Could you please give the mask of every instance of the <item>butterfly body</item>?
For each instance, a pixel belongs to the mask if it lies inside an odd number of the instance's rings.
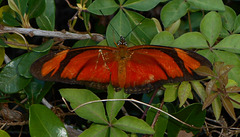
[[[41,80],[64,82],[64,83],[79,84],[99,89],[105,89],[110,82],[117,90],[124,88],[126,93],[144,93],[149,92],[157,88],[164,83],[168,83],[186,81],[205,78],[196,74],[194,70],[201,66],[212,67],[210,62],[200,55],[194,52],[176,48],[150,45],[146,45],[127,47],[125,41],[121,40],[116,48],[115,47],[99,46],[91,46],[65,50],[55,53],[51,53],[41,58],[32,64],[31,73],[37,78]]]

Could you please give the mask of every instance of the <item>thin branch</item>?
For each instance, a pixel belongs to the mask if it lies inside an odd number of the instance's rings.
[[[104,38],[104,36],[100,34],[95,33],[91,33],[92,37],[88,34],[81,34],[68,32],[54,31],[43,30],[31,28],[22,28],[12,27],[4,26],[0,26],[0,32],[5,31],[9,32],[9,31],[13,32],[17,32],[19,33],[28,35],[32,37],[33,36],[37,36],[52,37],[64,39],[75,39],[79,40],[88,39],[92,39],[96,41],[102,41]]]

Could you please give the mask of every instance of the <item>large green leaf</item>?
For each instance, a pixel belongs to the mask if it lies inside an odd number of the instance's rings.
[[[106,125],[92,124],[91,126],[78,136],[79,137],[107,137],[108,135],[108,133],[109,127]]]
[[[24,14],[25,12],[26,14],[28,0],[8,0],[8,4],[12,10],[13,10],[18,13],[18,14],[23,16]]]
[[[54,0],[45,0],[46,6],[46,7],[43,13],[38,17],[37,18],[36,20],[37,24],[40,28],[41,29],[45,30],[49,30],[53,31],[55,28],[55,4]]]
[[[129,32],[131,31],[131,27],[129,22],[126,16],[122,10],[119,10],[119,11],[110,22],[107,28],[106,35],[107,41],[109,46],[113,46],[116,44],[113,42],[118,42],[120,40],[120,36],[126,37]]]
[[[231,8],[227,6],[225,6],[225,11],[223,12],[219,12],[220,16],[221,15],[223,23],[223,27],[225,28],[230,32],[234,31],[233,30],[236,17],[236,15],[235,11]]]
[[[188,48],[195,48],[199,49],[204,48],[208,48],[208,46],[207,42],[205,38],[201,33],[197,32],[187,32],[189,33],[185,33],[176,39],[170,46],[181,48],[187,49]]]
[[[29,110],[29,123],[30,135],[36,137],[41,137],[45,136],[54,137],[65,137],[67,136],[67,132],[63,124],[60,120],[51,110],[44,106],[39,104],[34,104],[33,106],[32,104]]]
[[[176,21],[186,14],[189,7],[189,4],[184,0],[174,0],[169,2],[162,8],[161,15],[161,17],[160,15],[163,24],[165,28],[169,26]]]
[[[89,12],[99,15],[110,15],[114,13],[119,7],[119,5],[113,0],[96,0],[91,4],[89,5],[88,10]]]
[[[2,130],[0,130],[0,136],[3,137],[10,137],[10,136],[6,131]]]
[[[222,40],[215,46],[214,45],[214,49],[224,50],[227,51],[240,54],[240,45],[239,47],[240,39],[240,34],[234,34],[232,35],[231,35],[227,37],[226,37]]]
[[[201,127],[204,123],[206,113],[205,109],[203,112],[202,109],[202,104],[192,104],[184,108],[178,112],[172,115],[178,118],[184,122],[189,123],[187,124],[193,125],[197,127]],[[171,118],[170,118],[168,122],[168,136],[175,137],[173,136],[177,136],[179,131],[182,130],[186,130],[187,132],[191,132],[190,131],[194,134],[198,133],[200,130],[188,127]]]
[[[112,122],[115,118],[120,110],[124,104],[126,102],[122,101],[110,101],[106,103],[106,108],[108,116],[109,122]],[[113,87],[110,85],[109,84],[108,91],[108,97],[106,98],[111,99],[124,99],[128,97],[129,95],[124,92],[124,90],[118,91],[119,92],[114,91]]]
[[[224,5],[222,1],[223,0],[188,0],[186,1],[192,5],[190,6],[194,6],[196,8],[203,10],[216,10],[223,11],[225,10]]]
[[[150,0],[127,0],[126,3],[124,3],[123,7],[129,8],[134,10],[143,11],[147,11],[154,8],[157,4],[161,2],[161,0],[151,0],[151,2],[148,1]]]
[[[28,5],[28,11],[27,13],[29,17],[29,19],[37,17],[41,15],[45,9],[45,0],[29,0]]]
[[[166,31],[163,31],[161,32],[156,35],[155,35],[150,44],[153,45],[159,45],[168,46],[174,41],[174,37],[170,32]]]
[[[222,23],[220,15],[217,12],[213,11],[205,15],[201,22],[200,27],[200,29],[202,33],[206,38],[208,41],[211,47],[214,44],[220,33],[222,29]]]
[[[108,121],[105,114],[105,110],[102,102],[97,102],[99,103],[94,103],[86,105],[77,109],[75,112],[81,117],[88,120],[92,121],[96,123],[107,124],[108,122]],[[98,100],[100,100],[95,94],[90,91],[86,89],[60,89],[60,94],[70,102],[71,106],[73,109],[84,103],[91,101]]]
[[[8,94],[13,93],[15,93],[23,89],[29,83],[31,79],[28,79],[21,76],[18,73],[17,67],[19,63],[23,57],[24,56],[21,56],[16,58],[6,65],[0,73],[0,91],[1,91]]]
[[[125,131],[135,133],[150,134],[154,134],[154,131],[146,122],[141,119],[135,118],[137,117],[129,116],[125,116],[121,118],[115,122],[113,124],[114,127],[121,129]]]

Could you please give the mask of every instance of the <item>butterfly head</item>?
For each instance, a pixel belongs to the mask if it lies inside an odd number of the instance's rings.
[[[124,37],[122,36],[120,36],[120,40],[119,40],[117,45],[119,46],[122,45],[127,46],[127,42],[126,42]]]

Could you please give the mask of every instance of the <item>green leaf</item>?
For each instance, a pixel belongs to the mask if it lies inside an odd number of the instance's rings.
[[[222,40],[215,46],[214,45],[214,49],[224,50],[227,51],[240,54],[240,49],[239,45],[240,41],[240,34],[235,34],[231,35],[227,37]]]
[[[151,0],[151,2],[148,1],[150,0],[127,0],[126,3],[124,3],[123,7],[128,8],[135,10],[142,11],[147,11],[152,9],[156,6],[162,1],[160,0]]]
[[[181,83],[178,89],[178,97],[180,102],[179,106],[181,107],[185,102],[189,96],[191,91],[191,86],[189,82],[185,81],[181,82]]]
[[[213,93],[207,96],[207,97],[204,101],[204,103],[202,109],[205,109],[206,108],[213,103],[214,100],[218,97],[219,93],[215,92],[217,93]]]
[[[169,26],[176,21],[186,14],[189,7],[188,3],[186,1],[182,0],[175,0],[168,2],[162,9],[161,14],[160,16],[163,24],[165,28]]]
[[[165,29],[167,31],[171,33],[171,34],[175,34],[179,28],[181,23],[181,20],[179,19]]]
[[[214,10],[223,11],[225,10],[224,5],[222,1],[223,0],[188,0],[187,2],[191,4],[191,6],[193,6],[199,9],[204,10]]]
[[[124,105],[125,101],[108,101],[106,104],[106,108],[108,116],[110,123],[113,121],[122,107]],[[108,97],[106,98],[111,99],[125,99],[131,94],[126,94],[123,89],[120,91],[116,92],[113,87],[109,85],[108,88]]]
[[[55,4],[54,0],[45,0],[46,7],[43,13],[38,17],[36,19],[37,24],[40,28],[41,29],[45,30],[49,30],[53,31],[55,28]]]
[[[238,15],[235,20],[234,25],[234,29],[233,33],[236,33],[234,34],[239,33],[240,33],[240,15]]]
[[[131,27],[129,22],[127,18],[123,12],[124,11],[120,10],[119,11],[110,22],[111,23],[108,23],[112,25],[108,25],[107,29],[106,34],[107,41],[109,46],[113,46],[115,45],[114,42],[118,42],[120,40],[120,36],[126,37],[129,32],[130,30],[131,32]]]
[[[95,123],[108,124],[108,121],[105,114],[105,110],[102,102],[99,102],[95,103],[89,104],[79,108],[75,111],[79,116],[85,119],[95,122]],[[91,101],[98,100],[100,100],[95,94],[88,90],[84,89],[72,89],[68,88],[70,89],[60,89],[60,94],[70,102],[71,106],[73,109],[84,103]]]
[[[214,115],[217,121],[220,117],[222,108],[222,104],[218,95],[213,101],[212,103],[212,107]]]
[[[0,47],[0,65],[1,67],[4,61],[5,51],[5,49],[3,47]]]
[[[205,36],[208,41],[211,47],[214,44],[220,33],[222,28],[222,23],[220,15],[217,12],[213,11],[205,15],[201,22],[200,26],[200,30],[204,36]]]
[[[14,93],[15,93],[23,89],[29,83],[31,79],[27,79],[23,77],[18,74],[17,67],[19,63],[23,57],[24,56],[21,56],[16,58],[6,65],[0,73],[0,91],[1,91],[7,94]]]
[[[128,137],[128,135],[123,131],[117,128],[111,127],[110,128],[110,137]]]
[[[88,10],[89,12],[99,15],[104,15],[104,16],[113,14],[119,7],[119,5],[113,0],[95,0],[90,6],[89,4]]]
[[[197,127],[201,127],[204,123],[206,112],[201,110],[202,108],[202,104],[192,104],[184,108],[178,112],[172,115],[187,123],[191,125],[193,125]],[[200,133],[200,129],[197,129],[191,128],[182,124],[175,120],[171,118],[170,118],[168,122],[168,136],[175,137],[173,136],[177,136],[179,131],[182,130],[186,130],[187,132],[191,132],[196,135],[199,131]]]
[[[6,132],[4,130],[0,130],[0,136],[3,137],[10,137],[10,135]]]
[[[150,134],[154,134],[154,130],[144,121],[141,119],[135,118],[137,117],[129,116],[125,116],[121,118],[120,119],[113,123],[113,126],[122,130],[129,132],[135,133]]]
[[[130,42],[135,45],[143,45],[150,44],[150,43],[153,38],[158,32],[157,28],[154,21],[150,19],[146,18],[143,16],[135,12],[127,10],[124,10],[129,20],[131,25],[134,30],[130,31],[131,33],[130,38]]]
[[[164,84],[163,87],[167,89],[165,90],[164,95],[164,102],[171,102],[175,101],[178,95],[178,91],[177,91],[179,84]]]
[[[22,76],[26,78],[32,78],[32,74],[30,72],[30,68],[33,62],[35,61],[44,55],[48,54],[46,52],[44,53],[45,52],[40,53],[34,52],[27,52],[29,53],[25,53],[23,57],[19,63],[17,67],[18,71],[18,73]]]
[[[238,102],[240,102],[240,94],[236,93],[231,93],[230,92],[229,97]],[[231,101],[234,107],[235,108],[240,109],[240,105],[232,101]]]
[[[78,136],[79,137],[107,137],[108,135],[108,131],[109,127],[106,125],[92,124],[92,125]]]
[[[154,127],[155,132],[154,137],[163,137],[165,132],[167,128],[168,118],[169,118],[168,115],[161,113],[160,114],[158,118]],[[149,108],[148,112],[147,113],[146,122],[150,125],[152,124],[157,112],[158,111],[152,108]],[[168,110],[166,106],[164,105],[163,104],[162,110],[166,112],[168,112]],[[161,105],[159,104],[155,107],[159,107]]]
[[[33,51],[38,52],[46,52],[47,51],[51,49],[49,48],[51,48],[54,41],[52,38],[51,40],[49,40],[41,45],[32,49]]]
[[[225,28],[230,32],[232,32],[234,27],[234,23],[236,18],[236,14],[234,10],[231,8],[227,6],[225,6],[225,11],[223,12],[219,12],[220,16],[222,17],[223,27]]]
[[[208,48],[208,46],[207,42],[205,38],[201,33],[197,32],[187,32],[189,33],[185,33],[176,39],[170,46],[174,47],[185,48],[183,49],[191,48],[189,49],[194,48],[198,48],[196,49],[204,48]]]
[[[36,137],[50,136],[61,137],[65,137],[67,136],[67,132],[63,124],[60,120],[51,110],[44,106],[39,104],[34,104],[33,106],[32,104],[29,110],[29,125],[30,135]]]
[[[8,4],[11,9],[18,13],[18,14],[23,16],[24,14],[25,12],[26,14],[28,0],[8,0]]]
[[[155,35],[150,44],[153,45],[162,45],[167,46],[171,44],[174,40],[174,36],[169,32],[167,31],[163,31],[161,32],[156,35]]]
[[[11,13],[5,12],[3,14],[3,22],[8,25],[11,26],[19,26],[22,24],[14,17],[13,16]]]
[[[44,12],[46,4],[45,6],[45,0],[29,0],[28,5],[28,11],[27,13],[29,17],[29,19],[34,18],[39,16]]]
[[[82,47],[86,46],[90,46],[97,45],[97,42],[93,40],[89,39],[84,39],[86,40],[80,40],[75,43],[72,47],[73,48]]]
[[[205,100],[207,95],[205,90],[203,86],[200,82],[201,81],[191,81],[191,84],[193,88],[198,95],[201,99],[203,102]]]
[[[0,47],[9,47],[1,38],[0,40]]]

